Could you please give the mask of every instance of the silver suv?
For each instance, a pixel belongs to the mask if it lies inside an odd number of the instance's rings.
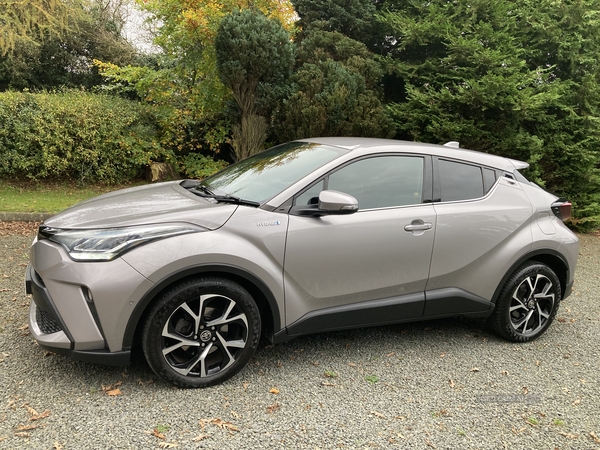
[[[560,301],[570,295],[578,253],[578,239],[562,222],[571,214],[571,204],[530,183],[517,171],[529,166],[522,162],[457,148],[456,142],[441,146],[386,140],[351,138],[322,138],[297,141],[277,146],[240,162],[203,181],[185,180],[121,190],[81,203],[42,223],[32,248],[25,286],[32,297],[29,320],[31,333],[41,346],[82,361],[115,365],[128,364],[133,343],[139,341],[150,367],[162,378],[181,387],[203,387],[222,382],[241,370],[252,356],[262,335],[276,343],[309,333],[453,316],[486,317],[493,331],[511,341],[530,341],[540,336],[554,320]]]

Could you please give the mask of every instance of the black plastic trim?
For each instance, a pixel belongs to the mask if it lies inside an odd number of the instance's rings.
[[[131,353],[129,350],[116,352],[100,351],[76,351],[74,350],[70,352],[70,356],[72,359],[89,363],[113,366],[125,366],[129,364],[131,359]]]
[[[475,313],[483,313],[490,310],[492,306],[490,301],[473,294],[467,291],[457,288],[446,288],[425,292],[425,306],[423,314],[424,318],[428,318],[434,316],[457,315]]]
[[[68,328],[62,318],[58,313],[54,303],[48,291],[43,282],[36,273],[31,264],[29,264],[26,271],[26,293],[32,295],[32,298],[38,308],[48,313],[56,322],[60,324],[64,333],[71,342],[71,348],[72,348],[74,340]]]
[[[425,299],[423,292],[385,299],[361,302],[352,304],[332,307],[309,312],[292,324],[287,327],[287,335],[296,336],[313,333],[353,328],[390,324],[405,320],[415,320],[422,316]],[[283,337],[278,334],[275,341],[280,342],[277,338]]]
[[[200,264],[182,269],[171,274],[158,282],[143,296],[134,309],[128,321],[123,340],[123,350],[128,350],[132,347],[137,327],[141,318],[149,305],[160,292],[170,285],[184,278],[196,275],[201,275],[206,273],[215,272],[230,274],[244,279],[259,289],[267,301],[271,309],[273,324],[273,332],[276,333],[281,329],[280,314],[278,305],[274,295],[265,283],[253,274],[237,266],[222,264]]]

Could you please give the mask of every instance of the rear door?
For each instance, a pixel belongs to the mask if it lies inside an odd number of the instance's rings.
[[[437,226],[430,275],[426,290],[426,302],[424,316],[454,315],[464,313],[484,313],[489,310],[493,294],[511,264],[520,256],[518,252],[525,252],[532,240],[529,224],[532,208],[528,199],[518,183],[509,174],[492,168],[480,166],[461,161],[440,158],[434,161],[434,198],[438,199],[434,205],[437,218]]]

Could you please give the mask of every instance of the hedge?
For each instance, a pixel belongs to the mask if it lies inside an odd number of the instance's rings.
[[[81,183],[118,183],[141,175],[146,165],[152,160],[169,160],[172,153],[163,150],[158,143],[156,126],[148,106],[120,98],[74,90],[50,93],[0,92],[0,178],[26,177],[31,179],[64,178],[76,179]]]

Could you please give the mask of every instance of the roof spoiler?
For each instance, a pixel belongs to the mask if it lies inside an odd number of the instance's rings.
[[[510,162],[514,165],[517,170],[522,169],[526,169],[530,166],[529,163],[524,162],[519,160],[509,159]]]

